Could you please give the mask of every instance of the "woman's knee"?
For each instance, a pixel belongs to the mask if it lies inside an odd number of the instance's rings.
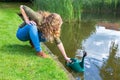
[[[32,24],[27,24],[22,28],[26,28],[28,30],[37,30],[37,26]]]
[[[30,25],[30,29],[35,30],[37,30],[37,26],[32,24],[28,24]]]

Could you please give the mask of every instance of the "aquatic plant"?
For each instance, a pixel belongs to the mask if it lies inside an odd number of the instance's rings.
[[[48,11],[53,12],[55,12],[61,15],[64,21],[72,21],[81,20],[81,15],[82,11],[85,11],[95,13],[115,13],[120,10],[120,0],[33,0],[34,7],[37,9]]]
[[[73,0],[72,5],[73,5],[74,15],[74,19],[79,20],[81,20],[81,16],[82,8],[82,0]]]
[[[61,15],[65,22],[66,21],[70,21],[76,18],[80,19],[81,8],[80,4],[81,6],[80,1],[82,0],[34,0],[33,3],[36,9],[48,11],[53,12],[55,12]]]
[[[120,6],[119,5],[120,1],[118,0],[82,0],[83,4],[82,5],[84,10],[86,10],[96,12],[113,12],[114,10],[114,12],[119,10]]]

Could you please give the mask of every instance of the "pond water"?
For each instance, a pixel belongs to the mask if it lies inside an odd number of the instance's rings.
[[[66,67],[64,58],[54,44],[47,43],[48,48],[53,52],[53,54],[58,56],[58,58],[64,65],[69,72],[72,73],[76,80],[120,80],[120,41],[120,20],[119,22],[120,17],[113,14],[114,15],[106,15],[102,14],[96,15],[88,14],[84,14],[83,13],[81,22],[77,23],[64,23],[62,27],[61,39],[64,45],[67,55],[72,58],[77,57],[81,57],[81,50],[85,50],[87,53],[87,57],[85,57],[85,61],[84,67],[85,65],[85,69],[84,73],[77,73],[71,70],[67,67]]]

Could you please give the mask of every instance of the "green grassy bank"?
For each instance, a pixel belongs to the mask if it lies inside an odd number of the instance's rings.
[[[19,5],[24,3],[0,3],[0,80],[68,80],[67,74],[64,72],[52,58],[44,59],[36,56],[35,51],[36,50],[32,49],[28,42],[23,42],[19,41],[16,37],[16,31],[19,25],[22,21],[17,15],[16,12],[19,12]]]

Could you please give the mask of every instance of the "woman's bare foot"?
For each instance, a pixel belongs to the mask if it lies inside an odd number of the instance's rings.
[[[48,58],[48,54],[47,56],[44,52],[37,52],[37,55],[44,58]]]

